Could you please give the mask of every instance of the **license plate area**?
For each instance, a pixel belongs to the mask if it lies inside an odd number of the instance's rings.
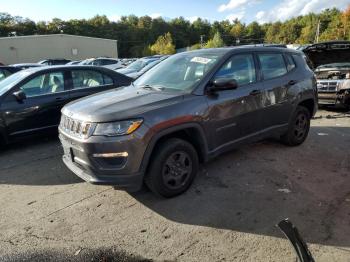
[[[64,153],[65,156],[73,162],[74,162],[74,154],[72,148],[67,144],[69,143],[63,142],[62,145]]]

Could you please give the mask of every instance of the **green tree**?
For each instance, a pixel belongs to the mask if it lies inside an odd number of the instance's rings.
[[[190,50],[197,50],[202,48],[201,44],[198,43],[193,45],[190,47]]]
[[[217,48],[225,46],[225,44],[222,38],[220,33],[218,32],[214,35],[213,39],[210,40],[206,43],[205,48]]]
[[[170,55],[176,53],[175,46],[173,43],[172,37],[170,33],[169,32],[162,36],[159,36],[156,42],[152,45],[149,48],[153,54],[168,55]]]
[[[224,20],[212,22],[199,18],[192,23],[181,17],[166,21],[161,17],[153,19],[148,16],[138,17],[134,15],[124,16],[117,22],[111,21],[105,16],[98,15],[89,19],[79,19],[63,20],[55,18],[50,21],[35,22],[29,19],[23,18],[0,12],[0,36],[43,34],[56,34],[62,32],[68,34],[95,37],[114,39],[118,40],[118,49],[121,57],[136,57],[162,52],[173,53],[176,48],[192,47],[192,49],[201,47],[198,43],[202,40],[207,42],[206,47],[218,47],[235,44],[238,38],[243,44],[268,42],[273,43],[313,43],[315,39],[317,26],[320,23],[320,41],[343,39],[350,40],[350,6],[344,12],[334,8],[325,10],[318,14],[311,13],[286,20],[287,21],[262,24],[255,22],[246,25],[237,19],[233,21]],[[166,36],[168,32],[172,35],[170,42]],[[165,41],[173,43],[166,45]],[[152,45],[156,51],[151,50]],[[159,36],[163,37],[158,41]]]
[[[277,22],[269,25],[265,35],[265,42],[270,43],[279,43],[281,42],[279,34],[280,34],[282,24],[281,22]]]
[[[245,37],[252,43],[257,43],[261,42],[264,38],[264,33],[260,25],[256,22],[251,22],[246,28],[246,35]]]
[[[230,31],[230,35],[237,39],[242,38],[245,30],[245,28],[244,24],[243,24],[237,20],[238,21],[235,21],[233,26],[232,27]]]

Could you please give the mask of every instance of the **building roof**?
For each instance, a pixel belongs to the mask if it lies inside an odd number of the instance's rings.
[[[46,37],[44,38],[61,37],[68,37],[81,38],[98,40],[113,41],[118,41],[118,40],[102,38],[89,37],[85,36],[74,35],[64,34],[49,34],[47,35],[36,35],[20,36],[4,37],[0,37],[0,40],[11,39],[18,39],[33,38]]]

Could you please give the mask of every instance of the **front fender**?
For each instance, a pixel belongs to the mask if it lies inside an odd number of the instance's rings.
[[[195,129],[197,133],[196,132],[197,137],[195,138],[199,140],[199,144],[201,151],[201,155],[205,163],[208,159],[208,147],[206,137],[203,129],[200,124],[193,122],[191,123],[186,123],[170,127],[165,128],[158,132],[156,132],[150,140],[146,149],[142,162],[141,166],[141,170],[142,172],[146,172],[151,156],[158,142],[163,138],[174,133],[184,130]]]

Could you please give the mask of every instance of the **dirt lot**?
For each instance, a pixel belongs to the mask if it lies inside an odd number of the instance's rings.
[[[350,261],[350,114],[321,111],[313,122],[310,137],[302,147],[288,148],[274,141],[269,141],[247,146],[223,156],[205,165],[189,192],[177,198],[169,200],[159,199],[146,190],[132,195],[106,187],[94,186],[83,182],[68,171],[62,163],[60,145],[56,139],[38,140],[12,146],[0,154],[0,261],[46,261],[50,260],[97,261],[148,261],[295,261],[295,256],[288,243],[274,226],[279,220],[288,217],[296,224],[308,243],[317,261]]]

